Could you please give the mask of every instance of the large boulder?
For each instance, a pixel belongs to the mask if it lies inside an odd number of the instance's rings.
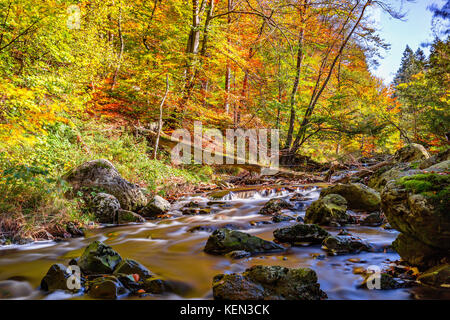
[[[347,212],[347,201],[342,196],[335,194],[330,194],[315,201],[310,205],[306,211],[305,218],[305,223],[309,224],[328,225],[337,225],[346,224],[351,222],[351,216]]]
[[[99,223],[118,223],[118,213],[120,208],[120,204],[116,197],[110,194],[104,193],[98,193],[92,200],[89,209],[96,217]]]
[[[94,241],[87,247],[83,253],[78,261],[78,265],[85,274],[112,274],[115,269],[120,263],[122,259],[120,255],[110,247],[99,241]]]
[[[402,148],[398,150],[397,151],[394,156],[394,161],[399,162],[411,162],[413,161],[426,159],[430,158],[430,154],[427,151],[423,146],[419,144],[411,143]]]
[[[63,179],[70,183],[73,189],[70,196],[74,196],[79,192],[85,192],[89,193],[93,191],[98,192],[102,192],[110,194],[117,198],[122,209],[133,211],[140,209],[147,204],[147,199],[140,187],[123,179],[115,167],[107,160],[103,159],[99,159],[86,162],[79,166],[71,170],[63,176]]]
[[[379,210],[381,201],[379,193],[375,190],[360,183],[351,183],[347,184],[338,184],[327,188],[322,190],[320,194],[321,198],[326,196],[330,194],[337,194],[343,197],[347,200],[348,208],[351,209],[370,212],[374,211]]]
[[[283,247],[273,242],[264,240],[246,233],[234,230],[230,230],[226,228],[222,228],[213,232],[208,239],[204,251],[208,253],[220,255],[235,251],[242,250],[254,254],[274,252],[279,252],[285,250]]]
[[[220,300],[319,300],[327,298],[327,294],[320,289],[320,285],[317,281],[317,275],[313,270],[306,268],[291,269],[279,266],[264,266],[258,265],[250,268],[241,274],[221,274],[214,277],[213,282],[213,295],[215,299]]]
[[[153,199],[149,201],[147,205],[140,211],[140,214],[147,217],[152,217],[166,213],[171,207],[171,205],[168,201],[161,197],[157,195],[153,197]]]
[[[425,268],[435,265],[443,259],[449,259],[450,255],[450,176],[446,174],[433,174],[423,173],[406,177],[387,183],[382,193],[382,208],[391,226],[403,234],[392,244],[402,258],[412,264]]]
[[[277,229],[273,233],[276,240],[280,242],[284,242],[294,244],[304,242],[317,243],[321,243],[326,237],[330,235],[327,231],[317,225],[313,224],[297,224],[295,225]]]
[[[293,207],[290,203],[283,199],[270,199],[263,207],[259,212],[259,214],[266,215],[270,215],[279,214],[282,210],[287,209],[293,209]]]

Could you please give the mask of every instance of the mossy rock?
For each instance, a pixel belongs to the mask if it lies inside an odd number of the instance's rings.
[[[367,186],[360,183],[350,183],[348,184],[339,184],[326,188],[321,191],[320,196],[322,198],[330,194],[337,194],[343,197],[347,200],[347,204],[349,209],[371,212],[379,210],[381,201],[379,193],[375,190]]]
[[[94,241],[87,247],[81,256],[78,262],[78,265],[84,273],[89,274],[112,274],[114,270],[117,266],[122,260],[121,256],[115,251],[110,247],[99,241]]]
[[[276,252],[284,251],[285,248],[273,242],[264,240],[258,237],[253,236],[243,232],[222,228],[213,232],[208,239],[204,251],[211,254],[222,255],[233,251],[242,250],[254,254]]]
[[[344,197],[336,194],[329,194],[319,199],[311,204],[306,211],[305,218],[305,223],[309,224],[328,225],[340,225],[349,223],[352,221],[351,217],[347,212],[347,202]]]
[[[136,213],[126,210],[119,209],[118,212],[118,222],[119,224],[134,223],[143,223],[147,220],[140,215]]]
[[[273,234],[276,240],[280,242],[284,242],[294,244],[302,242],[321,243],[326,237],[330,235],[327,231],[317,225],[313,224],[295,224],[297,225],[276,229]]]
[[[213,282],[213,293],[214,299],[221,300],[319,300],[327,298],[327,294],[320,289],[320,285],[317,281],[317,275],[313,270],[306,268],[291,269],[279,266],[262,266],[258,265],[250,268],[240,274],[235,273],[231,274],[220,274],[214,277]]]
[[[436,154],[427,159],[423,160],[419,165],[419,169],[426,169],[432,166],[445,161],[450,160],[450,148],[447,149]]]
[[[382,208],[391,226],[402,233],[393,244],[394,248],[402,258],[410,263],[424,268],[433,266],[439,263],[440,259],[446,256],[450,256],[450,179],[448,174],[435,174],[423,173],[401,178],[396,181],[392,181],[387,184],[382,193]]]
[[[118,200],[122,209],[133,211],[139,210],[147,204],[147,199],[141,188],[137,185],[129,182],[121,177],[119,173],[112,163],[104,159],[99,159],[86,162],[77,167],[72,169],[63,176],[63,179],[67,181],[72,187],[72,191],[67,196],[74,197],[80,190],[89,191],[93,191],[102,190],[102,192],[112,195]]]

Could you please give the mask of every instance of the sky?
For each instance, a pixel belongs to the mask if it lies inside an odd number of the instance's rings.
[[[408,44],[414,52],[423,43],[430,42],[434,39],[431,29],[432,13],[426,8],[431,4],[435,3],[439,5],[445,1],[439,0],[416,0],[413,2],[408,2],[404,1],[402,12],[406,12],[407,14],[403,21],[392,18],[386,13],[378,9],[371,13],[371,14],[378,25],[381,38],[385,39],[391,46],[390,50],[386,51],[383,55],[384,59],[379,60],[380,66],[376,69],[372,70],[375,75],[383,79],[384,84],[390,84],[394,76],[400,65],[402,54]],[[426,47],[421,49],[428,55],[430,49]],[[400,8],[400,1],[396,1],[396,7]]]

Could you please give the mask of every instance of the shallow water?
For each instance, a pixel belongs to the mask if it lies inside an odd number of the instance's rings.
[[[206,254],[203,249],[209,234],[208,232],[190,232],[189,229],[196,226],[220,226],[232,224],[267,240],[273,240],[273,231],[277,228],[294,224],[292,221],[279,223],[264,224],[256,222],[270,221],[271,217],[259,215],[257,211],[272,197],[282,197],[288,199],[295,193],[300,193],[308,196],[308,200],[296,203],[296,210],[293,216],[304,216],[306,207],[319,196],[320,189],[316,187],[303,186],[294,191],[282,188],[266,190],[246,190],[242,192],[230,192],[214,204],[208,204],[212,209],[211,215],[182,216],[178,209],[187,203],[194,200],[205,204],[212,199],[200,196],[181,199],[173,205],[172,211],[181,215],[179,217],[142,224],[102,228],[87,232],[86,238],[78,238],[56,243],[51,241],[33,243],[28,245],[0,247],[0,280],[10,280],[27,281],[35,289],[32,294],[24,298],[45,299],[88,299],[87,295],[75,296],[61,292],[44,295],[38,290],[40,281],[52,264],[57,263],[67,264],[70,259],[80,256],[84,247],[94,240],[100,240],[112,246],[122,257],[135,259],[157,274],[169,279],[182,281],[193,288],[186,296],[180,297],[174,295],[138,297],[129,297],[136,299],[176,299],[180,298],[197,299],[212,299],[211,283],[214,276],[220,273],[241,272],[253,265],[279,265],[289,267],[309,267],[316,271],[322,288],[328,295],[329,299],[448,299],[448,293],[419,287],[407,289],[387,290],[370,290],[356,288],[362,281],[362,276],[354,273],[354,268],[366,268],[373,265],[381,267],[400,258],[396,253],[384,253],[383,249],[392,243],[398,233],[394,230],[386,230],[377,227],[349,226],[344,229],[368,241],[378,248],[377,252],[332,256],[326,255],[319,245],[289,248],[286,252],[259,256],[237,260],[232,260],[226,257]],[[327,228],[330,233],[337,234],[341,228]],[[322,260],[313,257],[319,254],[325,254]],[[359,262],[349,262],[349,258],[359,258]]]

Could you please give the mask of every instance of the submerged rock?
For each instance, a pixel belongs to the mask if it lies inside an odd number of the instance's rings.
[[[313,224],[295,224],[297,225],[276,229],[273,234],[276,240],[293,244],[301,242],[321,243],[326,237],[330,235],[327,231],[317,225]]]
[[[88,283],[88,293],[92,298],[103,299],[117,299],[118,297],[127,293],[127,289],[123,285],[115,276],[102,276],[104,277],[99,277],[93,280]]]
[[[204,251],[211,254],[216,254],[220,255],[239,250],[246,251],[252,254],[265,253],[284,251],[285,248],[273,242],[264,240],[260,238],[253,236],[243,232],[222,228],[213,232],[208,239]]]
[[[290,203],[283,199],[270,199],[259,212],[259,214],[266,215],[273,215],[281,212],[282,210],[287,209],[293,209],[293,207]]]
[[[403,259],[412,264],[424,268],[428,268],[440,263],[442,259],[449,259],[450,255],[450,204],[450,177],[447,173],[443,175],[435,174],[421,174],[405,177],[388,183],[382,193],[382,208],[391,226],[402,233],[393,244],[394,249],[398,252]]]
[[[147,205],[140,211],[138,212],[142,215],[148,217],[152,217],[158,215],[163,214],[170,210],[171,206],[171,205],[168,201],[161,197],[157,195],[153,197],[153,199],[149,201]]]
[[[439,265],[430,269],[426,271],[421,275],[419,276],[418,281],[421,283],[431,286],[439,288],[445,288],[450,289],[450,264],[442,264],[444,265]]]
[[[372,247],[369,244],[362,240],[351,236],[330,236],[325,238],[322,244],[325,250],[333,254],[358,253],[362,251],[371,251]]]
[[[338,184],[327,188],[322,190],[320,194],[321,198],[326,196],[330,194],[337,194],[345,198],[347,201],[348,208],[358,210],[370,212],[374,211],[379,210],[381,201],[379,193],[375,190],[360,183],[351,183],[347,184]]]
[[[399,162],[409,162],[413,161],[426,159],[430,158],[430,156],[426,149],[421,145],[419,144],[411,143],[402,148],[398,150],[397,151],[394,156],[394,161]]]
[[[28,282],[11,280],[4,280],[0,282],[0,299],[9,299],[28,298],[32,295],[33,291],[32,286]]]
[[[78,261],[78,265],[84,273],[89,274],[111,274],[119,263],[123,260],[120,255],[110,247],[99,241],[94,241],[87,247]]]
[[[347,201],[342,196],[335,194],[330,194],[318,200],[313,202],[308,208],[305,215],[304,222],[309,224],[328,225],[338,225],[345,224],[351,222],[351,216],[347,212]]]
[[[253,266],[241,274],[221,274],[214,277],[213,282],[213,295],[215,299],[220,300],[318,300],[327,298],[327,294],[320,289],[320,285],[317,281],[317,275],[313,270],[306,268],[291,269],[279,266]]]
[[[121,208],[126,210],[135,211],[143,207],[147,204],[147,199],[140,187],[123,179],[112,163],[104,159],[99,159],[86,162],[79,166],[71,170],[63,176],[63,179],[70,183],[73,189],[70,195],[72,197],[79,192],[89,192],[93,191],[98,192],[103,192],[114,196],[119,201]]]
[[[232,259],[239,259],[246,258],[251,256],[251,253],[246,251],[240,250],[235,250],[237,251],[233,251],[226,254],[226,256]]]

